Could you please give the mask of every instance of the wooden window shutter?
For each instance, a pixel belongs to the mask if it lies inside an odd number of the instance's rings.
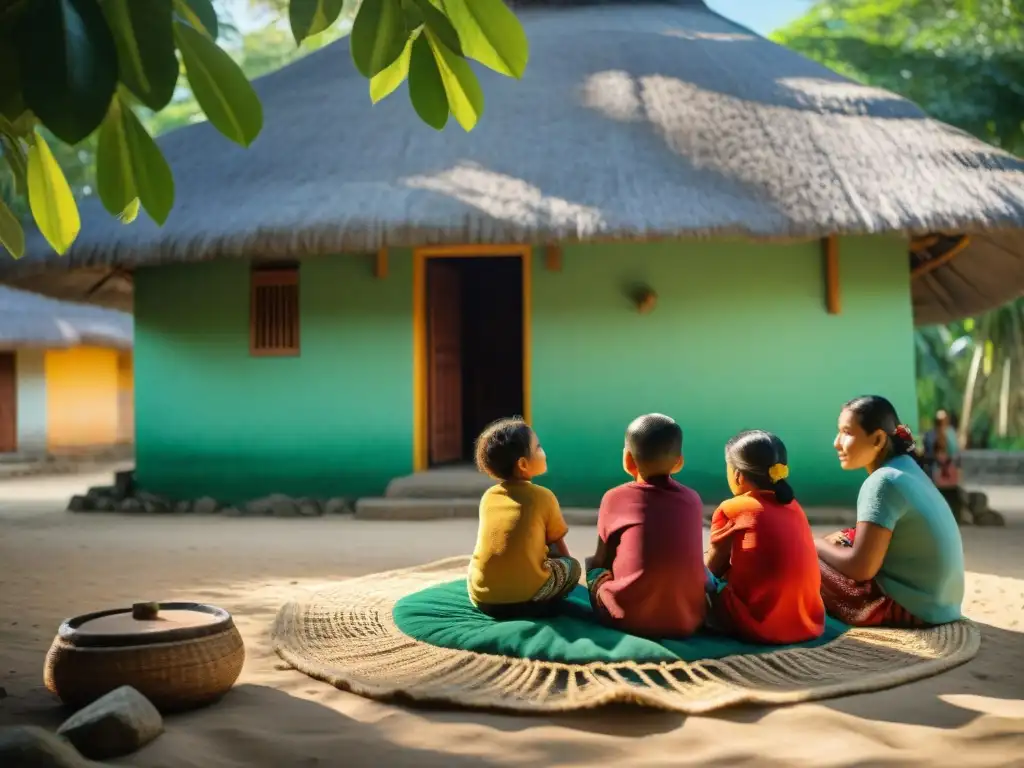
[[[300,354],[300,318],[298,267],[256,269],[251,272],[250,351],[253,356],[294,356]]]

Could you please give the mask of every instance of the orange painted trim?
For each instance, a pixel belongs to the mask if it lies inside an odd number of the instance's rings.
[[[830,236],[822,240],[825,283],[825,304],[828,313],[834,315],[841,314],[839,247],[838,236]]]
[[[374,276],[378,279],[385,279],[388,275],[389,270],[388,253],[387,248],[380,248],[376,253],[374,269]]]
[[[528,245],[452,245],[423,247],[413,249],[413,471],[425,471],[429,466],[429,452],[428,443],[429,427],[427,347],[427,315],[426,272],[427,260],[431,258],[465,258],[518,257],[521,261],[522,288],[523,342],[523,418],[530,423],[532,410],[531,382],[532,340],[532,247]]]
[[[943,255],[934,259],[925,262],[911,271],[911,279],[918,278],[931,272],[948,263],[963,251],[970,243],[970,236],[964,235],[956,245]],[[926,250],[928,246],[921,245],[920,250]],[[917,250],[913,244],[911,250]]]

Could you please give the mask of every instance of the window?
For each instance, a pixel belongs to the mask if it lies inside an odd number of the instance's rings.
[[[267,266],[253,269],[251,274],[250,351],[253,356],[294,356],[299,354],[300,347],[298,266]]]

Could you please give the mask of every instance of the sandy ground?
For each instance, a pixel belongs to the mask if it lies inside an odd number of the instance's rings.
[[[689,717],[624,707],[560,717],[515,717],[476,712],[412,710],[363,700],[284,668],[269,648],[269,626],[277,609],[291,594],[327,581],[468,553],[475,535],[473,522],[373,523],[341,518],[277,520],[158,518],[68,514],[60,510],[68,495],[110,476],[82,476],[13,480],[0,484],[0,682],[8,696],[0,701],[0,725],[32,723],[56,727],[64,715],[41,684],[42,660],[61,618],[143,599],[191,599],[218,604],[233,612],[247,645],[248,657],[239,684],[223,701],[207,709],[167,719],[167,732],[145,750],[114,764],[154,767],[243,768],[306,766],[589,766],[599,762],[636,768],[643,766],[1024,766],[1024,489],[993,490],[993,506],[1012,512],[1008,528],[964,530],[969,572],[965,612],[983,626],[983,647],[975,661],[938,677],[890,691],[786,708],[740,708],[711,717]],[[570,533],[569,546],[579,553],[593,546],[594,530],[577,528]]]

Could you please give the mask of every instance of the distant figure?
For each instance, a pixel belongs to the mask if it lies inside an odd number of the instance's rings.
[[[938,488],[944,490],[958,488],[960,484],[959,455],[956,429],[952,426],[948,413],[944,410],[939,410],[935,416],[934,427],[923,436],[923,466]]]

